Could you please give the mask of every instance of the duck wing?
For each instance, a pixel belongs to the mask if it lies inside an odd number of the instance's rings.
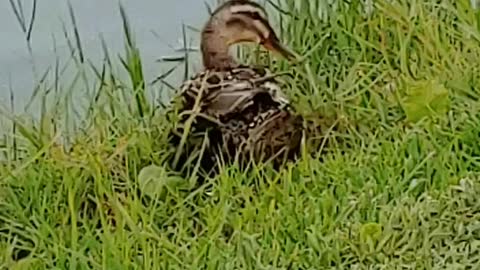
[[[286,159],[291,159],[299,152],[302,133],[303,118],[296,115],[290,107],[290,101],[282,91],[276,76],[271,74],[268,69],[261,68],[241,67],[226,71],[219,71],[209,70],[199,73],[183,84],[181,94],[183,105],[181,112],[197,109],[196,113],[207,117],[195,117],[191,131],[191,139],[200,138],[199,142],[203,140],[203,132],[208,131],[208,142],[207,153],[203,158],[208,167],[216,163],[215,159],[221,154],[223,161],[230,162],[237,159],[243,166],[251,161],[255,162],[274,160],[274,164],[280,164]],[[180,124],[185,120],[180,119]]]
[[[262,103],[277,107],[284,107],[288,105],[289,101],[280,88],[275,76],[271,74],[269,70],[264,68],[239,67],[228,71],[215,71],[209,70],[202,72],[183,84],[181,95],[184,100],[184,110],[192,110],[197,100],[199,101],[200,112],[223,122],[227,121],[233,117],[236,117],[254,104],[258,100],[263,99]]]

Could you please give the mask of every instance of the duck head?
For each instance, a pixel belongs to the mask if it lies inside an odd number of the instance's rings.
[[[230,68],[236,64],[229,54],[229,49],[232,45],[246,42],[259,44],[268,50],[276,53],[290,60],[296,59],[295,53],[282,44],[269,22],[265,10],[259,4],[246,0],[230,0],[219,7],[214,11],[203,29],[201,39],[201,47],[204,65],[206,69],[211,69],[215,68],[220,69]]]

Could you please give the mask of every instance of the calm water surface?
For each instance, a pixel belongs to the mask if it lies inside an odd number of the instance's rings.
[[[167,68],[155,61],[163,56],[174,54],[174,49],[182,46],[182,22],[199,28],[204,22],[208,13],[203,0],[143,0],[139,1],[123,0],[123,4],[131,24],[144,61],[144,67],[147,79],[152,79]],[[33,81],[32,61],[27,49],[25,38],[16,19],[8,0],[0,0],[0,7],[0,85],[0,104],[5,105],[8,101],[10,85],[14,92],[17,106],[20,109],[32,95]],[[109,48],[114,53],[123,52],[123,35],[121,18],[119,14],[118,0],[70,0],[74,10],[86,57],[95,63],[101,62],[102,56],[100,33],[104,38]],[[37,8],[37,14],[32,35],[33,61],[38,74],[43,73],[49,67],[53,67],[55,62],[54,43],[58,49],[57,56],[63,60],[68,59],[69,52],[62,28],[62,21],[66,24],[68,31],[72,33],[67,1],[63,0],[53,0],[43,1],[39,0]],[[25,11],[25,16],[29,17],[32,0],[22,0]],[[190,30],[193,46],[198,46],[196,34]],[[216,1],[206,1],[212,4]]]
[[[124,48],[122,25],[118,3],[122,2],[132,25],[138,45],[142,54],[145,74],[149,81],[157,75],[168,70],[171,66],[159,64],[156,60],[162,56],[174,54],[175,48],[181,47],[182,31],[182,23],[198,27],[202,26],[207,16],[205,0],[68,0],[72,3],[76,17],[85,54],[90,61],[98,64],[102,59],[101,43],[99,36],[102,35],[112,53],[122,52]],[[32,94],[34,82],[32,67],[32,60],[28,52],[24,36],[12,10],[9,0],[0,0],[0,106],[8,103],[9,90],[13,89],[18,110],[19,111]],[[72,37],[72,29],[66,0],[38,0],[37,13],[32,36],[33,61],[39,77],[46,69],[53,67],[57,56],[64,61],[69,58],[69,52],[62,28],[63,21]],[[29,18],[32,0],[14,0],[14,2],[21,1],[25,9],[25,16]],[[198,34],[190,32],[192,46],[198,46]],[[471,0],[472,7],[478,8],[480,0]],[[215,5],[219,0],[206,0],[211,5]],[[179,83],[179,76],[173,78],[173,84]],[[58,52],[54,53],[54,42],[57,46]]]

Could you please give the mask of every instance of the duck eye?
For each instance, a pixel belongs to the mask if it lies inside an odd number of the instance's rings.
[[[239,18],[232,18],[226,22],[227,26],[235,26],[243,28],[246,28],[247,26],[246,22],[243,20]]]
[[[264,19],[258,12],[254,12],[250,11],[251,12],[244,11],[246,12],[242,12],[238,14],[243,14],[249,17],[254,20],[263,21]]]

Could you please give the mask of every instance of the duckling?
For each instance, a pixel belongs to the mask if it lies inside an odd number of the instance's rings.
[[[300,115],[296,115],[290,105],[290,101],[284,93],[276,75],[266,68],[239,64],[229,55],[229,50],[232,45],[245,42],[256,43],[292,61],[297,58],[296,54],[282,44],[269,23],[266,12],[259,4],[246,0],[230,0],[217,8],[213,13],[201,32],[201,48],[204,70],[182,84],[180,97],[183,103],[179,113],[185,117],[180,122],[184,124],[192,113],[197,115],[191,129],[192,138],[208,130],[208,144],[201,167],[211,167],[217,164],[219,155],[223,161],[229,163],[236,160],[242,165],[254,162],[272,161],[277,165],[295,157],[299,153],[303,119]],[[177,142],[181,142],[180,137],[183,131],[179,128]],[[173,163],[178,163],[178,155]]]

